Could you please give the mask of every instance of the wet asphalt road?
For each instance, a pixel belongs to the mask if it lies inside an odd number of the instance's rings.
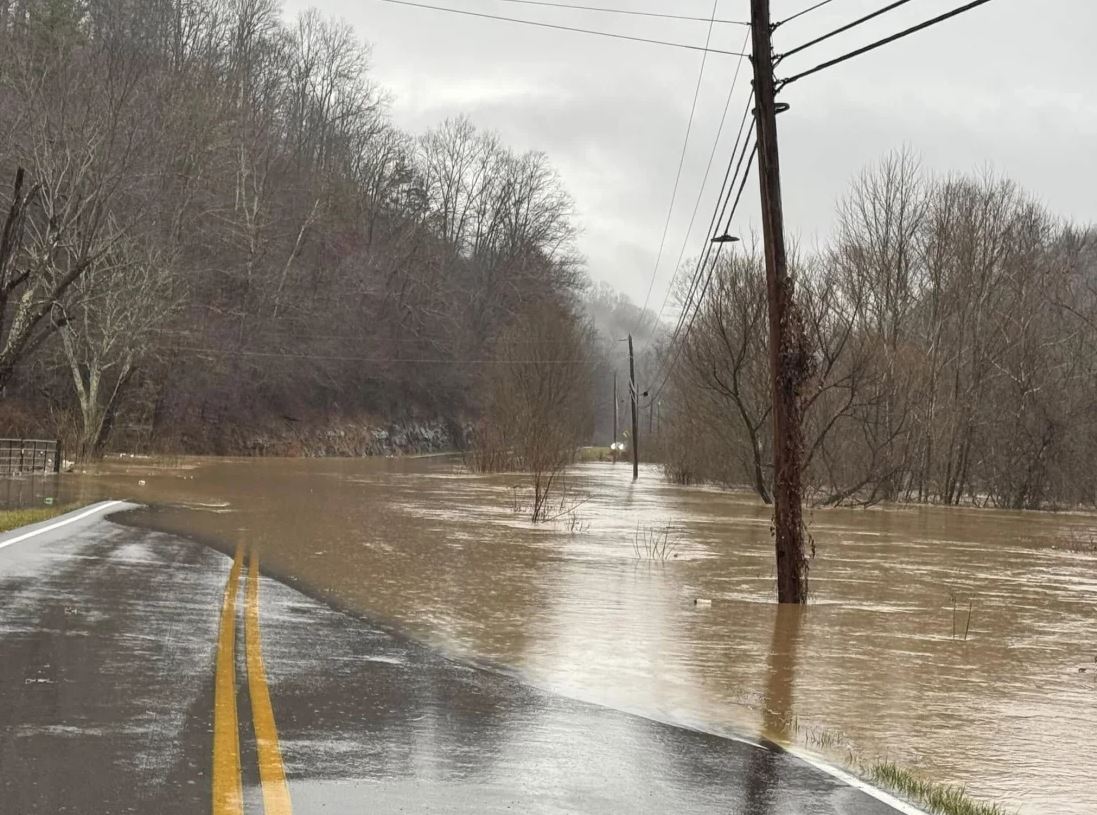
[[[111,813],[289,813],[712,813],[748,815],[883,815],[898,809],[784,752],[687,730],[534,690],[512,677],[456,662],[331,608],[265,576],[257,585],[255,631],[248,631],[247,568],[242,566],[230,626],[220,627],[233,562],[211,548],[177,537],[115,525],[99,513],[12,544],[26,529],[0,537],[0,813]],[[214,768],[240,778],[241,799],[214,799]],[[214,729],[238,733],[239,755],[226,762],[224,735],[215,747]],[[214,704],[219,653],[230,698]],[[266,696],[278,731],[273,744],[262,713]]]

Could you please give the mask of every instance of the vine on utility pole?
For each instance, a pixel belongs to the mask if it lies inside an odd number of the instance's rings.
[[[801,389],[810,367],[801,317],[794,300],[794,287],[788,273],[785,246],[776,115],[774,65],[771,39],[772,29],[769,0],[751,0],[753,55],[760,190],[766,265],[769,321],[769,346],[773,396],[775,536],[778,594],[779,603],[805,603],[807,596],[807,569],[802,512],[801,472],[803,451],[802,430]]]

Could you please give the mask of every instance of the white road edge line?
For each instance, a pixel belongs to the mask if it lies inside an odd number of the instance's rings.
[[[610,707],[592,699],[536,680],[523,672],[515,672],[514,677],[523,684],[551,695],[583,704],[601,707],[670,727],[708,735],[761,750],[778,750],[804,762],[813,768],[842,782],[846,785],[884,803],[903,815],[929,815],[927,812],[878,788],[848,772],[828,764],[803,749],[787,744],[766,744],[720,729],[710,729],[683,721],[651,714],[638,708],[628,706]],[[480,665],[481,670],[494,670]]]
[[[0,550],[40,535],[44,534],[82,520],[109,509],[126,503],[125,501],[115,500],[97,504],[77,515],[68,517],[48,525],[22,534],[0,543]]]
[[[791,747],[783,747],[784,751],[824,773],[829,775],[893,808],[904,815],[927,815],[924,811],[888,793],[881,790],[845,771],[821,761],[805,751]]]

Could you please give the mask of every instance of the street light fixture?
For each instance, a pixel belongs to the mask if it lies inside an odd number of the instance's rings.
[[[711,239],[711,242],[715,244],[724,244],[740,242],[741,238],[725,233],[722,235],[716,236]]]

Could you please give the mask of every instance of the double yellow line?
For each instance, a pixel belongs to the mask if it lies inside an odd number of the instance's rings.
[[[225,590],[220,620],[215,673],[212,786],[212,815],[243,815],[243,801],[238,712],[236,702],[236,603],[240,578],[244,562],[244,547],[238,545]],[[262,655],[259,618],[259,557],[253,550],[248,559],[245,619],[246,664],[252,719],[257,745],[257,752],[265,815],[293,815]]]

